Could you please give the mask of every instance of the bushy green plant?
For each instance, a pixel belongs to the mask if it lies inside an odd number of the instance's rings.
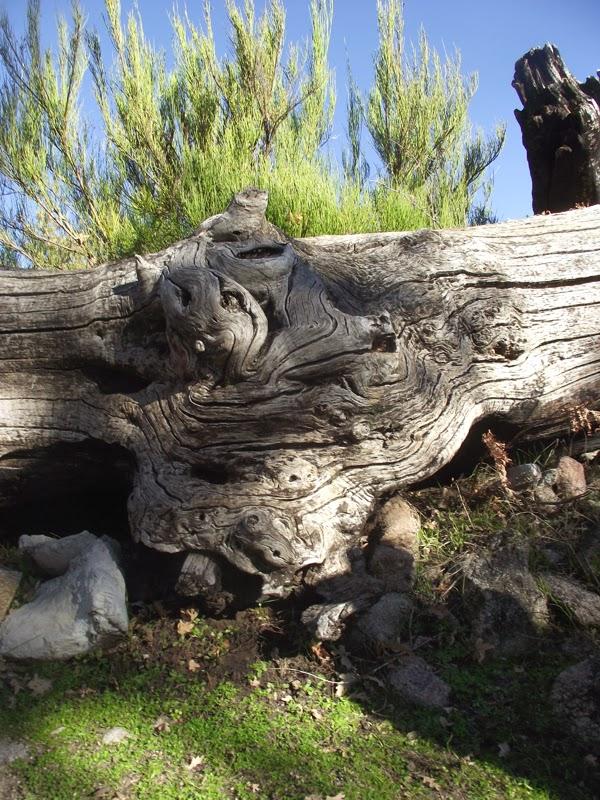
[[[498,154],[501,140],[470,136],[467,108],[476,83],[462,81],[459,60],[443,65],[422,36],[420,52],[407,72],[392,63],[403,51],[401,7],[393,0],[379,3],[380,44],[375,63],[375,83],[365,104],[351,78],[348,117],[350,148],[339,171],[326,148],[333,118],[336,91],[327,57],[333,11],[332,0],[309,0],[312,25],[309,43],[286,45],[283,0],[269,0],[263,15],[257,17],[253,0],[226,0],[230,26],[231,52],[222,58],[217,55],[209,2],[205,0],[202,25],[195,25],[186,14],[173,13],[173,66],[146,38],[139,12],[132,12],[123,25],[120,0],[104,0],[112,53],[103,52],[98,35],[85,31],[82,12],[75,3],[70,24],[59,21],[56,52],[44,50],[40,43],[39,0],[29,0],[25,36],[18,43],[6,14],[0,18],[0,259],[6,264],[66,268],[89,266],[98,261],[161,248],[191,232],[202,220],[222,210],[236,190],[254,184],[270,191],[269,219],[292,236],[407,229],[465,223],[486,167]],[[371,182],[360,140],[364,120],[383,163],[383,175]],[[84,78],[90,74],[102,125],[91,126],[82,112]]]

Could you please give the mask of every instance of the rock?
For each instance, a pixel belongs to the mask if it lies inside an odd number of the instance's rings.
[[[580,456],[581,460],[587,464],[591,464],[595,462],[600,460],[600,450],[593,450],[588,452],[582,453]]]
[[[450,688],[432,669],[423,659],[415,656],[410,656],[400,665],[389,670],[387,676],[388,682],[392,690],[406,701],[420,706],[446,708],[450,702]]]
[[[72,560],[66,573],[42,584],[31,602],[12,612],[0,625],[0,655],[8,658],[21,659],[59,660],[86,653],[93,649],[112,646],[127,633],[128,621],[124,578],[118,563],[120,550],[119,545],[107,537],[95,541]]]
[[[102,743],[105,745],[110,745],[119,744],[134,736],[125,728],[116,726],[110,729],[105,732],[102,738]]]
[[[207,555],[197,552],[190,552],[185,559],[174,589],[181,595],[189,597],[200,595],[213,595],[221,591],[221,569],[214,559]]]
[[[600,657],[590,657],[560,673],[555,681],[551,695],[552,704],[555,715],[575,738],[580,746],[600,755]]]
[[[0,621],[2,621],[8,612],[20,583],[22,575],[20,572],[0,567]]]
[[[8,764],[18,759],[23,759],[28,758],[30,750],[27,744],[21,741],[0,737],[0,765]]]
[[[301,618],[303,623],[317,641],[336,641],[341,638],[345,630],[345,621],[350,617],[368,606],[368,601],[364,598],[358,598],[351,601],[336,603],[319,604],[311,606],[303,612]]]
[[[585,493],[587,489],[587,485],[584,468],[582,464],[569,456],[564,456],[559,459],[557,468],[556,483],[556,490],[559,496],[563,499],[570,499],[581,495]]]
[[[526,464],[514,465],[507,468],[507,477],[510,488],[517,492],[530,490],[534,489],[542,480],[542,471],[538,465],[534,463],[524,463]]]
[[[600,527],[589,533],[581,544],[577,555],[580,564],[586,575],[592,580],[596,580],[600,579]]]
[[[77,534],[61,538],[55,538],[43,535],[24,535],[19,538],[19,549],[30,558],[42,574],[52,577],[63,575],[67,570],[71,561],[97,542],[97,537],[87,531]]]
[[[552,468],[545,471],[543,475],[542,481],[543,485],[554,489],[555,488],[558,474],[558,470],[556,468]]]
[[[376,541],[369,562],[369,572],[382,581],[384,590],[390,592],[402,592],[410,590],[414,583],[415,573],[415,561],[418,555],[418,535],[421,525],[419,514],[407,501],[400,497],[393,497],[380,508],[373,524]]]
[[[575,580],[554,574],[545,573],[540,576],[545,589],[549,594],[549,600],[567,612],[575,622],[583,627],[600,627],[600,595],[590,591]]]
[[[493,538],[488,548],[482,552],[472,553],[463,559],[461,569],[462,579],[456,584],[463,587],[463,611],[471,622],[473,638],[476,650],[479,655],[492,650],[499,655],[513,655],[527,651],[534,644],[549,622],[546,597],[539,589],[528,568],[529,547],[527,542],[509,531],[504,531]]]
[[[359,618],[353,632],[353,638],[356,644],[361,646],[392,648],[399,645],[406,632],[414,607],[412,600],[406,595],[397,593],[389,593],[380,598],[366,613]]]
[[[552,506],[556,506],[560,503],[560,499],[551,486],[542,483],[534,489],[534,498],[537,503],[541,505],[546,506],[546,510],[552,510]]]

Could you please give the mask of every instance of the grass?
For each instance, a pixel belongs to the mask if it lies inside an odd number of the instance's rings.
[[[67,669],[62,665],[46,665],[36,673],[53,681],[52,691],[43,697],[31,697],[26,690],[16,695],[14,708],[3,707],[0,717],[3,731],[32,743],[34,759],[16,765],[27,798],[50,798],[127,797],[154,800],[284,798],[302,800],[309,796],[342,796],[347,800],[394,800],[399,797],[537,798],[585,797],[574,785],[570,794],[558,793],[526,774],[543,770],[550,781],[563,771],[567,780],[577,767],[566,758],[555,766],[530,743],[524,742],[505,767],[498,758],[472,753],[482,748],[481,732],[475,733],[469,713],[454,710],[443,725],[437,713],[389,708],[383,716],[367,709],[371,701],[332,697],[331,685],[311,678],[291,697],[288,678],[263,681],[256,687],[245,687],[226,681],[213,688],[175,671],[167,673],[155,668],[129,672],[119,680],[106,659],[80,661]],[[490,720],[484,734],[497,742],[515,742],[514,719],[506,713],[506,690],[498,690],[497,683],[506,673],[500,664],[465,671],[449,666],[444,672],[451,681],[459,702],[471,706],[477,717]],[[118,745],[101,745],[102,733],[114,726],[124,726],[133,737]],[[546,711],[540,708],[539,719],[527,720],[534,733],[546,733]],[[155,722],[162,715],[171,719],[168,730],[156,733]],[[528,676],[531,682],[540,680],[539,669]],[[525,775],[511,774],[516,764]],[[555,668],[544,668],[547,681]],[[490,710],[499,715],[492,725]]]

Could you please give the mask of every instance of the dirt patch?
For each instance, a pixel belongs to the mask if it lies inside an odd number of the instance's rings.
[[[239,684],[245,684],[250,666],[261,658],[266,636],[279,636],[281,628],[273,612],[262,609],[250,609],[238,612],[233,619],[216,619],[200,616],[194,608],[168,612],[158,604],[144,608],[133,620],[129,641],[124,643],[111,654],[115,676],[133,666],[151,669],[156,667],[173,669],[213,687],[224,679]]]
[[[3,765],[0,769],[0,800],[21,800],[24,796],[22,785],[13,772]]]

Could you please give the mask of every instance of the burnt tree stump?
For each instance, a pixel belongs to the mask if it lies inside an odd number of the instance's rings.
[[[516,62],[513,84],[524,108],[514,112],[521,129],[523,144],[526,150],[532,182],[532,204],[534,213],[559,212],[582,206],[600,204],[600,79],[594,75],[581,84],[574,78],[566,67],[557,48],[549,43],[542,48],[532,49]]]
[[[359,545],[365,522],[382,495],[423,481],[451,460],[476,422],[499,417],[534,431],[567,421],[570,406],[599,399],[600,386],[600,207],[462,230],[329,236],[289,241],[265,221],[266,193],[251,189],[238,194],[226,212],[206,221],[194,235],[156,254],[72,272],[0,271],[0,508],[19,501],[39,502],[39,487],[71,480],[68,461],[56,456],[74,446],[80,454],[102,445],[130,455],[135,478],[127,509],[133,538],[161,552],[190,554],[201,566],[198,585],[216,586],[223,564],[255,577],[263,596],[283,596],[301,583],[316,584],[349,569],[348,554]]]

